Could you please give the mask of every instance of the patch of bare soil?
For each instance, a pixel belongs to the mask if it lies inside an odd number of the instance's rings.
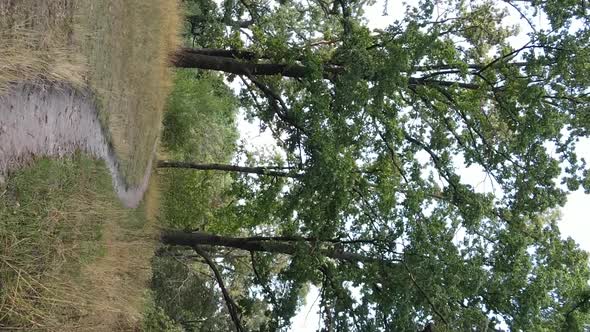
[[[151,158],[145,171],[141,183],[136,187],[129,187],[120,171],[114,150],[109,143],[98,119],[98,114],[90,93],[79,91],[64,85],[55,85],[44,87],[21,84],[12,87],[8,93],[0,96],[0,174],[13,170],[32,160],[36,157],[45,156],[63,157],[79,150],[104,160],[112,178],[115,191],[126,207],[137,207],[147,187],[151,171]]]

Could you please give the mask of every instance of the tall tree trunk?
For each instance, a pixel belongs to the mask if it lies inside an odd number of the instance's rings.
[[[209,55],[214,54],[207,51],[199,51],[198,49],[182,48],[175,53],[172,59],[172,65],[176,67],[187,68],[196,68],[208,70],[215,70],[238,75],[253,76],[258,76],[281,75],[285,77],[292,77],[297,78],[306,76],[307,69],[305,66],[296,64],[263,63],[249,62],[243,62],[237,59],[221,55]],[[333,78],[335,71],[342,70],[334,68],[324,74],[325,78]]]
[[[293,255],[300,251],[302,247],[310,252],[314,252],[326,257],[357,263],[360,262],[366,263],[375,262],[386,264],[390,264],[391,262],[380,259],[367,256],[334,248],[322,247],[322,242],[313,242],[304,239],[293,241],[286,241],[264,240],[259,237],[230,237],[201,232],[186,232],[169,230],[162,232],[160,239],[162,243],[170,245],[177,245],[194,247],[204,245],[240,249],[252,252],[263,252],[279,254]]]
[[[230,19],[229,20],[222,18],[219,21],[229,26],[237,26],[237,27],[246,29],[252,27],[250,26],[254,24],[254,20],[250,19],[251,20],[244,20],[234,21]],[[188,15],[187,17],[186,15],[186,20],[194,24],[207,18],[201,15]]]
[[[238,50],[215,48],[183,48],[180,52],[187,54],[195,54],[212,56],[217,57],[222,57],[239,59],[246,60],[253,60],[266,57],[259,57],[253,52],[246,50]]]
[[[280,75],[284,77],[301,78],[307,76],[308,70],[304,65],[298,64],[264,63],[255,62],[255,58],[251,61],[242,61],[232,57],[228,57],[227,53],[216,50],[217,53],[204,49],[181,48],[172,57],[171,62],[173,66],[183,68],[195,68],[207,70],[213,70],[238,75],[242,75],[250,77],[257,76],[265,76]],[[456,81],[446,81],[420,77],[408,77],[408,84],[412,86],[422,85],[451,86],[455,86],[466,89],[476,90],[481,87],[477,84],[460,82]],[[325,65],[323,69],[323,78],[331,80],[335,79],[338,75],[344,72],[345,68],[340,66],[330,65]],[[237,57],[242,56],[245,58],[252,54],[246,51],[225,51],[233,54]],[[372,80],[371,75],[364,79]]]
[[[284,172],[278,170],[283,169],[288,170],[292,168],[288,167],[277,167],[273,166],[253,167],[242,166],[223,164],[212,163],[210,164],[203,164],[187,162],[175,161],[161,160],[157,162],[157,168],[180,168],[185,169],[208,170],[215,170],[229,172],[235,172],[282,177],[297,178],[301,176],[301,174]]]

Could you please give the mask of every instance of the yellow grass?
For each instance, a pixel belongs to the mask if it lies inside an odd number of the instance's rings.
[[[3,0],[0,3],[0,93],[7,91],[11,83],[24,81],[40,84],[67,83],[79,88],[89,87],[95,94],[101,117],[120,161],[120,167],[131,185],[138,184],[152,155],[154,144],[160,130],[162,110],[171,85],[169,56],[179,45],[180,16],[179,5],[175,0]]]
[[[53,179],[50,174],[27,174],[20,188],[37,195],[32,204],[20,205],[18,197],[10,201],[0,187],[0,322],[18,322],[17,326],[53,331],[106,331],[137,329],[143,304],[143,294],[149,275],[149,261],[153,252],[153,223],[158,214],[159,191],[154,179],[141,207],[135,211],[123,209],[112,191],[109,177],[103,166],[83,168],[84,176]],[[180,23],[178,3],[173,0],[0,0],[0,94],[9,91],[11,84],[24,81],[35,84],[67,84],[94,92],[102,121],[121,162],[121,168],[130,184],[135,184],[142,177],[159,135],[163,106],[171,84],[168,56],[179,44],[178,32]],[[67,230],[56,234],[54,229]],[[50,168],[59,173],[62,168]]]
[[[52,83],[61,82],[67,82],[78,87],[84,86],[84,75],[87,69],[84,57],[77,53],[73,41],[73,7],[66,1],[14,0],[2,0],[0,4],[0,93],[5,92],[10,83],[21,81],[40,82],[44,81]]]
[[[92,331],[136,331],[141,328],[142,316],[145,306],[145,300],[144,295],[151,277],[151,264],[150,259],[155,249],[156,244],[153,236],[156,219],[159,213],[159,193],[157,177],[152,177],[148,190],[136,220],[130,223],[129,210],[120,210],[119,217],[106,219],[102,229],[102,244],[104,248],[104,255],[84,267],[82,273],[82,278],[87,298],[84,303],[86,314],[83,319],[76,322],[77,326],[84,326],[85,330]]]
[[[171,85],[171,73],[168,67],[169,56],[176,48],[179,43],[179,11],[177,2],[168,0],[79,0],[78,20],[83,30],[90,32],[82,41],[82,51],[89,60],[90,69],[89,78],[90,86],[96,92],[101,109],[102,119],[109,129],[112,141],[120,161],[122,170],[131,184],[137,184],[141,178],[148,162],[152,156],[154,144],[160,130],[162,110]]]

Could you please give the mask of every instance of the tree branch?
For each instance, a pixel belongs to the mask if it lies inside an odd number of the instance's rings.
[[[214,263],[209,257],[202,249],[197,246],[192,246],[195,251],[204,259],[211,269],[214,274],[218,284],[221,289],[224,299],[232,320],[235,326],[237,332],[242,332],[244,331],[237,311],[238,307],[229,294],[226,288],[221,274]]]

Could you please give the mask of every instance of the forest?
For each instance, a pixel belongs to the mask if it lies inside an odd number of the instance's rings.
[[[199,331],[438,332],[465,331],[590,331],[590,273],[583,211],[569,227],[563,227],[572,197],[590,200],[590,6],[586,0],[411,0],[407,2],[350,0],[0,0],[0,330],[47,331]]]
[[[582,2],[528,1],[437,2],[421,1],[406,7],[403,17],[384,29],[370,29],[364,12],[371,3],[346,0],[274,3],[225,0],[221,5],[208,1],[186,1],[185,46],[174,53],[171,63],[183,77],[213,86],[213,93],[200,86],[183,90],[184,96],[172,94],[173,103],[195,103],[198,114],[166,113],[163,141],[174,153],[156,164],[170,179],[173,200],[166,204],[161,248],[155,261],[176,276],[154,274],[165,313],[184,330],[288,331],[311,286],[318,288],[319,331],[575,331],[587,328],[590,299],[588,257],[572,239],[562,239],[557,223],[568,192],[583,188],[590,191],[590,177],[585,160],[575,153],[579,138],[587,136],[590,123],[588,108],[588,11]],[[237,110],[273,137],[277,147],[272,151],[250,151],[238,142],[234,147]],[[477,169],[489,189],[473,186],[463,175],[466,169]],[[182,280],[191,280],[180,288],[168,289]],[[185,302],[182,308],[172,302],[180,296]],[[507,24],[508,17],[518,17],[517,24]],[[212,307],[205,307],[194,295],[209,302]],[[240,91],[235,99],[229,86]]]

